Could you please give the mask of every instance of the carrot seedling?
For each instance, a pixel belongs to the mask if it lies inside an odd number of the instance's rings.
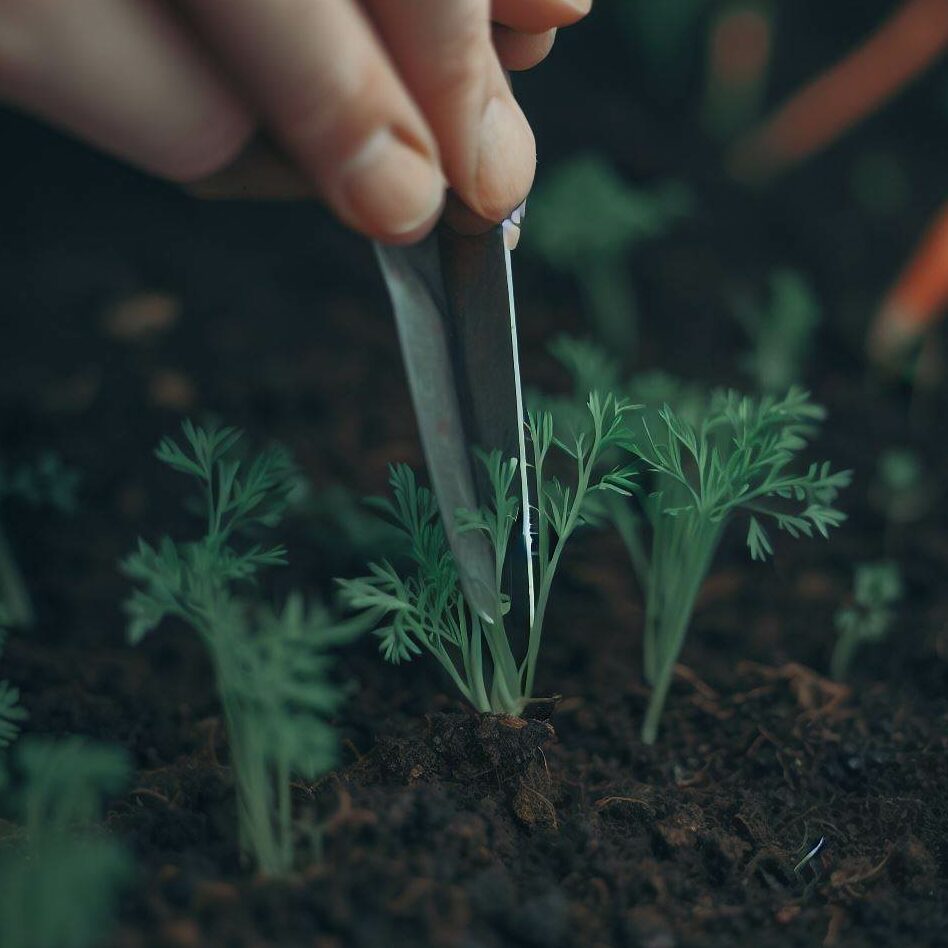
[[[690,423],[667,406],[660,411],[655,432],[646,421],[634,437],[630,452],[656,476],[656,488],[643,505],[653,533],[648,564],[643,658],[645,674],[653,688],[641,734],[646,743],[654,742],[676,660],[683,646],[697,597],[726,526],[739,517],[747,517],[746,540],[752,559],[763,561],[774,552],[767,524],[794,537],[818,535],[825,537],[846,518],[833,504],[840,489],[850,484],[850,471],[832,471],[828,462],[812,464],[800,473],[790,468],[826,414],[801,390],[793,389],[784,397],[747,398],[731,391],[714,395],[700,424]]]
[[[393,467],[390,481],[394,498],[377,504],[404,535],[407,565],[398,567],[387,561],[369,564],[370,575],[340,582],[343,600],[374,626],[383,658],[397,665],[427,650],[438,662],[466,700],[479,711],[519,715],[531,699],[545,618],[552,586],[565,547],[575,530],[589,520],[589,499],[600,491],[629,492],[632,470],[622,467],[600,470],[600,462],[619,443],[624,431],[624,418],[633,408],[627,400],[593,394],[588,398],[585,425],[570,436],[554,432],[553,415],[545,411],[530,413],[528,423],[532,453],[531,475],[537,499],[535,550],[536,608],[528,632],[525,655],[516,658],[511,636],[507,591],[503,589],[504,567],[520,502],[514,492],[517,460],[503,458],[498,451],[481,457],[493,492],[489,504],[481,510],[455,512],[462,529],[483,531],[492,547],[495,561],[493,621],[489,622],[469,607],[461,591],[455,561],[449,549],[434,496],[428,489],[418,485],[412,470],[403,464]],[[564,462],[573,468],[574,476],[567,485],[551,474],[551,468]]]
[[[125,753],[116,748],[90,743],[76,737],[57,740],[29,737],[7,756],[0,758],[0,786],[5,810],[19,825],[0,851],[0,944],[5,948],[92,948],[108,936],[122,888],[128,884],[135,869],[125,846],[93,826],[100,817],[103,799],[120,791],[128,780],[129,766]]]
[[[889,560],[883,562],[858,564],[855,570],[853,602],[837,611],[835,621],[838,637],[831,659],[831,676],[839,681],[846,678],[854,654],[862,644],[882,641],[887,635],[895,616],[894,607],[903,597],[903,585],[900,571],[897,565]]]
[[[662,236],[691,209],[691,197],[682,184],[670,183],[639,189],[628,186],[609,164],[597,156],[582,156],[561,165],[540,185],[530,203],[531,226],[525,230],[524,245],[533,249],[549,267],[570,275],[579,284],[586,313],[602,340],[625,351],[634,344],[638,319],[628,257],[637,246]]]
[[[196,631],[209,651],[228,736],[237,793],[240,844],[265,874],[282,874],[292,870],[294,853],[290,779],[297,776],[311,779],[330,768],[335,760],[335,733],[327,720],[342,699],[341,689],[331,682],[328,648],[351,637],[357,628],[332,624],[327,612],[319,606],[307,606],[299,594],[291,595],[282,609],[273,610],[240,593],[268,568],[285,563],[285,548],[252,543],[246,536],[279,523],[296,478],[287,453],[275,447],[246,462],[234,456],[240,432],[232,428],[204,429],[184,423],[185,447],[166,437],[159,446],[156,457],[174,470],[194,478],[200,486],[206,525],[203,538],[181,543],[165,536],[156,548],[140,540],[137,550],[123,562],[123,569],[139,586],[127,602],[130,640],[138,642],[168,615],[181,619]]]

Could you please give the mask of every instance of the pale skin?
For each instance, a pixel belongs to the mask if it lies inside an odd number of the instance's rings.
[[[460,230],[476,230],[502,219],[527,196],[535,171],[535,145],[532,131],[509,88],[504,70],[530,69],[548,55],[557,29],[575,23],[588,11],[593,0],[0,0],[0,101],[33,114],[150,173],[209,194],[315,195],[355,231],[389,242],[404,243],[421,238],[441,215],[449,193],[451,222]]]

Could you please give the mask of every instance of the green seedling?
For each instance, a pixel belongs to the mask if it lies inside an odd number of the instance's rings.
[[[900,571],[896,563],[885,562],[859,564],[855,570],[853,601],[836,612],[835,621],[838,637],[831,659],[831,676],[838,680],[846,679],[854,654],[862,644],[882,641],[888,634],[895,616],[894,607],[903,597],[903,585]]]
[[[560,165],[541,183],[530,203],[530,225],[524,230],[524,246],[530,248],[552,268],[572,276],[579,284],[588,316],[603,342],[627,352],[635,344],[637,321],[634,286],[631,277],[629,256],[637,246],[661,236],[690,211],[691,197],[683,186],[674,182],[642,189],[630,188],[604,159],[592,155],[579,157]]]
[[[352,637],[358,628],[333,624],[324,608],[305,605],[301,595],[292,594],[282,609],[272,610],[245,594],[268,568],[285,563],[284,547],[251,542],[247,537],[279,523],[296,477],[286,452],[276,447],[248,460],[234,457],[240,432],[232,428],[204,429],[184,423],[185,447],[166,437],[159,446],[156,457],[172,469],[195,479],[200,486],[206,525],[203,537],[182,543],[165,536],[156,548],[140,540],[137,551],[124,561],[123,569],[139,586],[127,603],[130,640],[137,643],[167,616],[177,617],[192,627],[203,640],[211,659],[228,736],[237,793],[240,845],[265,874],[280,875],[293,869],[294,851],[290,780],[295,777],[312,779],[329,769],[336,759],[336,738],[328,719],[342,699],[342,690],[331,682],[329,648]]]
[[[32,737],[23,740],[7,759],[0,760],[0,783],[5,807],[18,824],[17,832],[0,843],[0,944],[5,948],[89,948],[103,943],[113,924],[118,897],[133,875],[133,863],[124,846],[92,825],[101,817],[102,800],[120,791],[127,781],[129,768],[125,754],[118,749],[73,738],[51,740]]]
[[[394,466],[391,477],[393,499],[378,502],[385,515],[398,526],[405,537],[408,567],[398,567],[387,561],[370,564],[368,577],[340,581],[343,600],[373,625],[385,660],[398,664],[427,650],[439,663],[465,699],[479,711],[520,715],[532,696],[543,629],[553,581],[566,545],[576,530],[590,519],[589,499],[601,491],[629,492],[631,471],[621,466],[601,470],[601,461],[622,438],[625,417],[633,408],[625,399],[591,394],[584,426],[568,436],[554,431],[553,416],[545,411],[530,413],[528,422],[532,452],[531,474],[539,508],[536,512],[535,563],[536,609],[528,631],[525,653],[518,660],[509,620],[507,591],[503,589],[504,566],[520,504],[514,490],[518,462],[495,453],[480,456],[492,489],[491,501],[484,510],[455,512],[461,529],[482,531],[493,549],[495,561],[493,617],[483,617],[469,607],[461,590],[454,560],[447,543],[433,494],[417,484],[412,470],[403,465]],[[571,483],[563,484],[550,470],[563,462],[574,469]]]
[[[577,388],[598,378],[639,404],[641,410],[625,415],[626,436],[618,438],[605,462],[635,466],[652,480],[630,483],[632,498],[610,493],[594,498],[597,513],[613,522],[625,545],[647,604],[643,667],[653,690],[642,731],[645,742],[653,743],[675,663],[683,645],[698,594],[726,526],[738,517],[747,518],[747,541],[753,560],[765,560],[773,551],[766,520],[793,537],[826,534],[845,518],[832,504],[839,490],[850,482],[850,472],[832,472],[828,464],[814,465],[797,474],[790,467],[815,433],[826,412],[799,389],[791,389],[785,397],[744,398],[735,392],[718,393],[710,398],[696,387],[662,373],[650,373],[622,383],[618,363],[597,345],[562,337],[553,344],[553,353],[568,370],[574,382],[574,396],[542,400],[559,418],[575,417]]]
[[[740,517],[747,520],[746,540],[752,559],[763,561],[774,552],[767,523],[793,537],[823,535],[846,519],[833,505],[839,491],[850,483],[850,471],[833,472],[828,462],[812,464],[799,473],[791,467],[826,415],[802,390],[793,389],[784,397],[747,398],[731,391],[714,395],[700,424],[690,423],[667,406],[659,412],[656,430],[649,425],[632,440],[631,453],[656,476],[655,489],[643,505],[653,533],[647,575],[644,657],[645,675],[653,688],[642,730],[643,741],[654,742],[676,660],[680,654],[699,592],[727,525]]]
[[[13,467],[5,467],[0,461],[0,510],[7,499],[14,499],[35,507],[48,506],[62,513],[73,513],[76,507],[76,493],[79,477],[76,471],[66,466],[55,452],[46,452],[34,464],[23,464]],[[0,523],[0,606],[5,611],[6,624],[12,627],[30,627],[36,622],[32,600],[10,543]]]
[[[820,310],[813,294],[801,276],[792,270],[779,269],[770,276],[770,293],[766,302],[744,300],[737,303],[734,313],[750,339],[753,348],[742,358],[741,365],[761,392],[772,394],[785,392],[791,385],[801,382],[805,374],[805,361],[810,351],[815,333],[820,321]]]

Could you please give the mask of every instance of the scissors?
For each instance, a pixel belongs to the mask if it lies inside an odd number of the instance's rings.
[[[474,449],[499,450],[504,458],[516,458],[520,499],[520,523],[507,558],[505,582],[514,627],[527,632],[535,614],[527,453],[511,260],[523,214],[522,204],[505,222],[478,236],[459,235],[443,222],[422,242],[404,248],[376,244],[376,251],[392,301],[397,329],[430,480],[440,511],[447,540],[456,562],[461,588],[470,608],[491,624],[497,613],[494,552],[481,531],[459,532],[455,519],[457,509],[473,510],[487,503],[489,486],[473,455]]]

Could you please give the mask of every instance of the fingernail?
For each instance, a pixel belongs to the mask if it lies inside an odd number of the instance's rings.
[[[343,167],[341,172],[343,208],[356,226],[371,233],[393,237],[410,233],[436,215],[443,201],[445,188],[444,178],[432,160],[398,139],[390,128],[384,127],[373,133],[357,153]]]
[[[475,209],[493,219],[506,215],[512,207],[521,201],[529,187],[535,162],[535,146],[530,128],[521,112],[510,100],[494,96],[485,107],[481,122],[476,187],[480,206]]]

